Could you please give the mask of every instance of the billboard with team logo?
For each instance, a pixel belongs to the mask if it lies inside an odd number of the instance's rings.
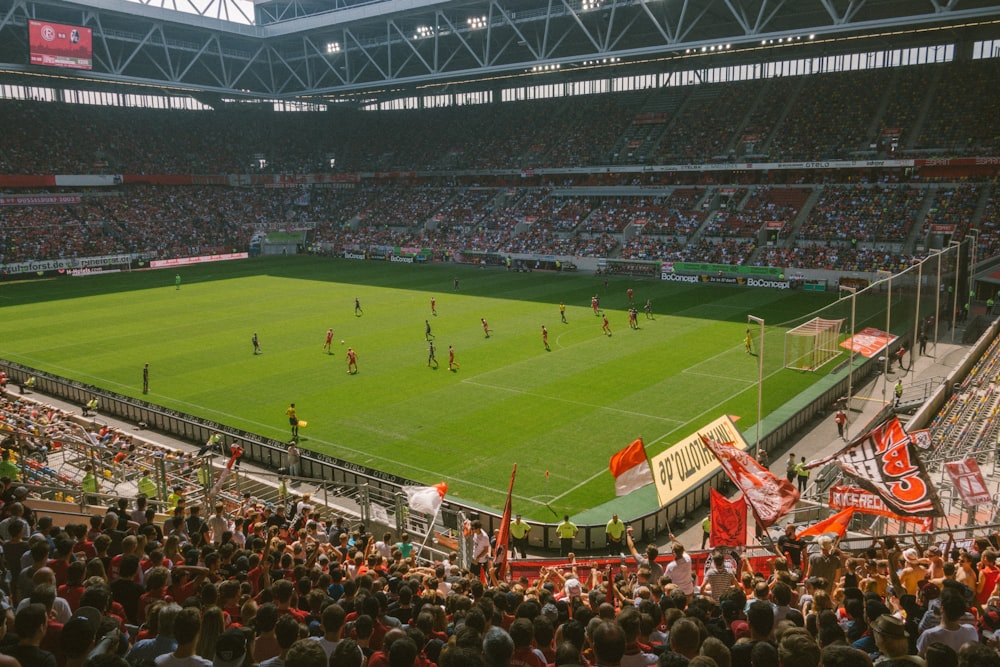
[[[93,36],[90,28],[36,20],[29,20],[29,62],[34,65],[38,65],[90,70],[92,66]]]

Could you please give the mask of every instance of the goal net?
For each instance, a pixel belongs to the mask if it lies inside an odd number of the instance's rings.
[[[839,343],[843,319],[825,319],[817,317],[786,332],[784,351],[784,366],[790,369],[814,371],[836,357],[840,352]]]

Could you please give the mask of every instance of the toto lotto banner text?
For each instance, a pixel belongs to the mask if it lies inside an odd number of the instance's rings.
[[[651,458],[651,465],[659,503],[661,507],[675,500],[721,471],[721,465],[714,455],[701,441],[699,434],[709,437],[720,443],[732,443],[734,447],[745,451],[748,445],[729,416],[723,416],[686,437],[663,452]]]

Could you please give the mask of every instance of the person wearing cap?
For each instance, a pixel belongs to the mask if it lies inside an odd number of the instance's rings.
[[[201,614],[197,608],[184,608],[178,613],[174,623],[174,635],[178,646],[173,652],[158,656],[155,660],[156,667],[213,667],[213,662],[197,655],[195,651],[201,628]]]
[[[528,535],[531,530],[531,526],[522,520],[521,514],[517,514],[509,527],[509,533],[512,541],[510,553],[512,558],[515,558],[519,552],[522,559],[527,558],[526,550],[528,543]]]
[[[808,576],[820,577],[830,582],[839,582],[841,572],[841,563],[839,554],[834,548],[833,539],[828,535],[820,535],[816,540],[821,549],[819,553],[812,554],[808,560]]]
[[[900,571],[898,576],[901,584],[907,594],[915,596],[919,591],[920,585],[927,579],[927,571],[924,567],[917,548],[909,548],[903,551],[904,566]]]
[[[246,656],[247,648],[247,642],[242,630],[238,628],[231,628],[219,636],[215,644],[214,657],[212,663],[213,667],[241,667]]]
[[[75,614],[62,628],[58,638],[59,651],[62,657],[65,667],[83,667],[91,650],[95,645],[99,624],[100,615],[98,611],[96,618],[92,620],[86,616]]]

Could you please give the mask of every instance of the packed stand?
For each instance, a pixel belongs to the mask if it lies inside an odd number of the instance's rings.
[[[907,238],[927,191],[901,186],[855,185],[851,186],[827,186],[798,232],[798,239],[834,241],[902,242]]]
[[[702,163],[715,161],[720,158],[726,158],[730,142],[746,110],[747,101],[755,99],[764,83],[760,80],[703,86],[704,92],[698,91],[698,87],[692,87],[696,91],[682,108],[675,121],[660,140],[657,152],[658,163]]]
[[[952,239],[957,240],[964,239],[971,225],[973,216],[979,201],[982,190],[980,186],[969,184],[943,186],[936,191],[924,221],[920,234],[923,239],[928,233],[936,232],[950,234]]]
[[[942,68],[947,66],[941,65],[929,65],[924,67],[912,67],[900,68],[895,74],[895,79],[889,92],[885,111],[880,119],[879,128],[879,135],[876,142],[881,153],[887,154],[892,152],[893,139],[898,147],[902,147],[915,131],[922,104],[927,94],[927,82],[932,79],[934,70],[930,68]]]
[[[706,236],[733,237],[756,237],[766,223],[773,222],[782,222],[781,233],[786,233],[797,216],[802,204],[808,196],[807,191],[800,191],[798,196],[789,196],[789,189],[761,186],[755,190],[741,206],[737,205],[743,199],[739,195],[740,190],[729,200],[735,204],[727,209],[722,209],[713,214],[702,233]]]
[[[292,190],[245,189],[199,186],[173,187],[159,186],[131,186],[103,196],[83,197],[79,203],[0,207],[0,263],[127,253],[137,253],[160,258],[197,255],[245,249],[253,231],[259,227],[281,227],[294,226],[325,215],[328,201],[320,195],[314,197],[311,204],[300,201],[299,192]]]
[[[838,73],[807,77],[805,85],[793,102],[791,110],[771,139],[769,155],[776,160],[803,159],[807,160],[846,159],[853,153],[867,148],[865,132],[874,119],[877,106],[869,95],[858,94],[858,90],[881,91],[892,77],[892,70],[873,70]]]
[[[31,498],[9,487],[2,489],[4,560],[11,574],[5,593],[9,632],[0,642],[0,653],[23,664],[84,666],[303,667],[539,667],[566,665],[613,667],[780,667],[942,666],[991,667],[1000,663],[993,632],[1000,628],[1000,615],[993,606],[1000,592],[996,537],[978,537],[965,546],[877,537],[859,544],[838,544],[827,534],[806,543],[791,523],[777,541],[779,556],[745,558],[738,550],[712,551],[702,564],[675,538],[664,553],[653,543],[640,548],[627,531],[611,567],[596,567],[569,554],[557,564],[522,569],[508,581],[494,559],[496,547],[477,520],[468,527],[473,563],[461,568],[455,553],[434,562],[418,560],[419,549],[406,534],[368,535],[365,526],[323,521],[308,495],[274,507],[246,498],[236,506],[212,505],[204,516],[179,498],[164,523],[124,499],[91,519],[57,527],[31,508]]]
[[[991,156],[999,145],[1000,123],[994,110],[1000,102],[1000,93],[994,84],[1000,75],[1000,62],[995,58],[954,63],[944,74],[933,91],[926,118],[921,127],[916,149],[939,149],[943,154],[962,153],[979,153]]]

